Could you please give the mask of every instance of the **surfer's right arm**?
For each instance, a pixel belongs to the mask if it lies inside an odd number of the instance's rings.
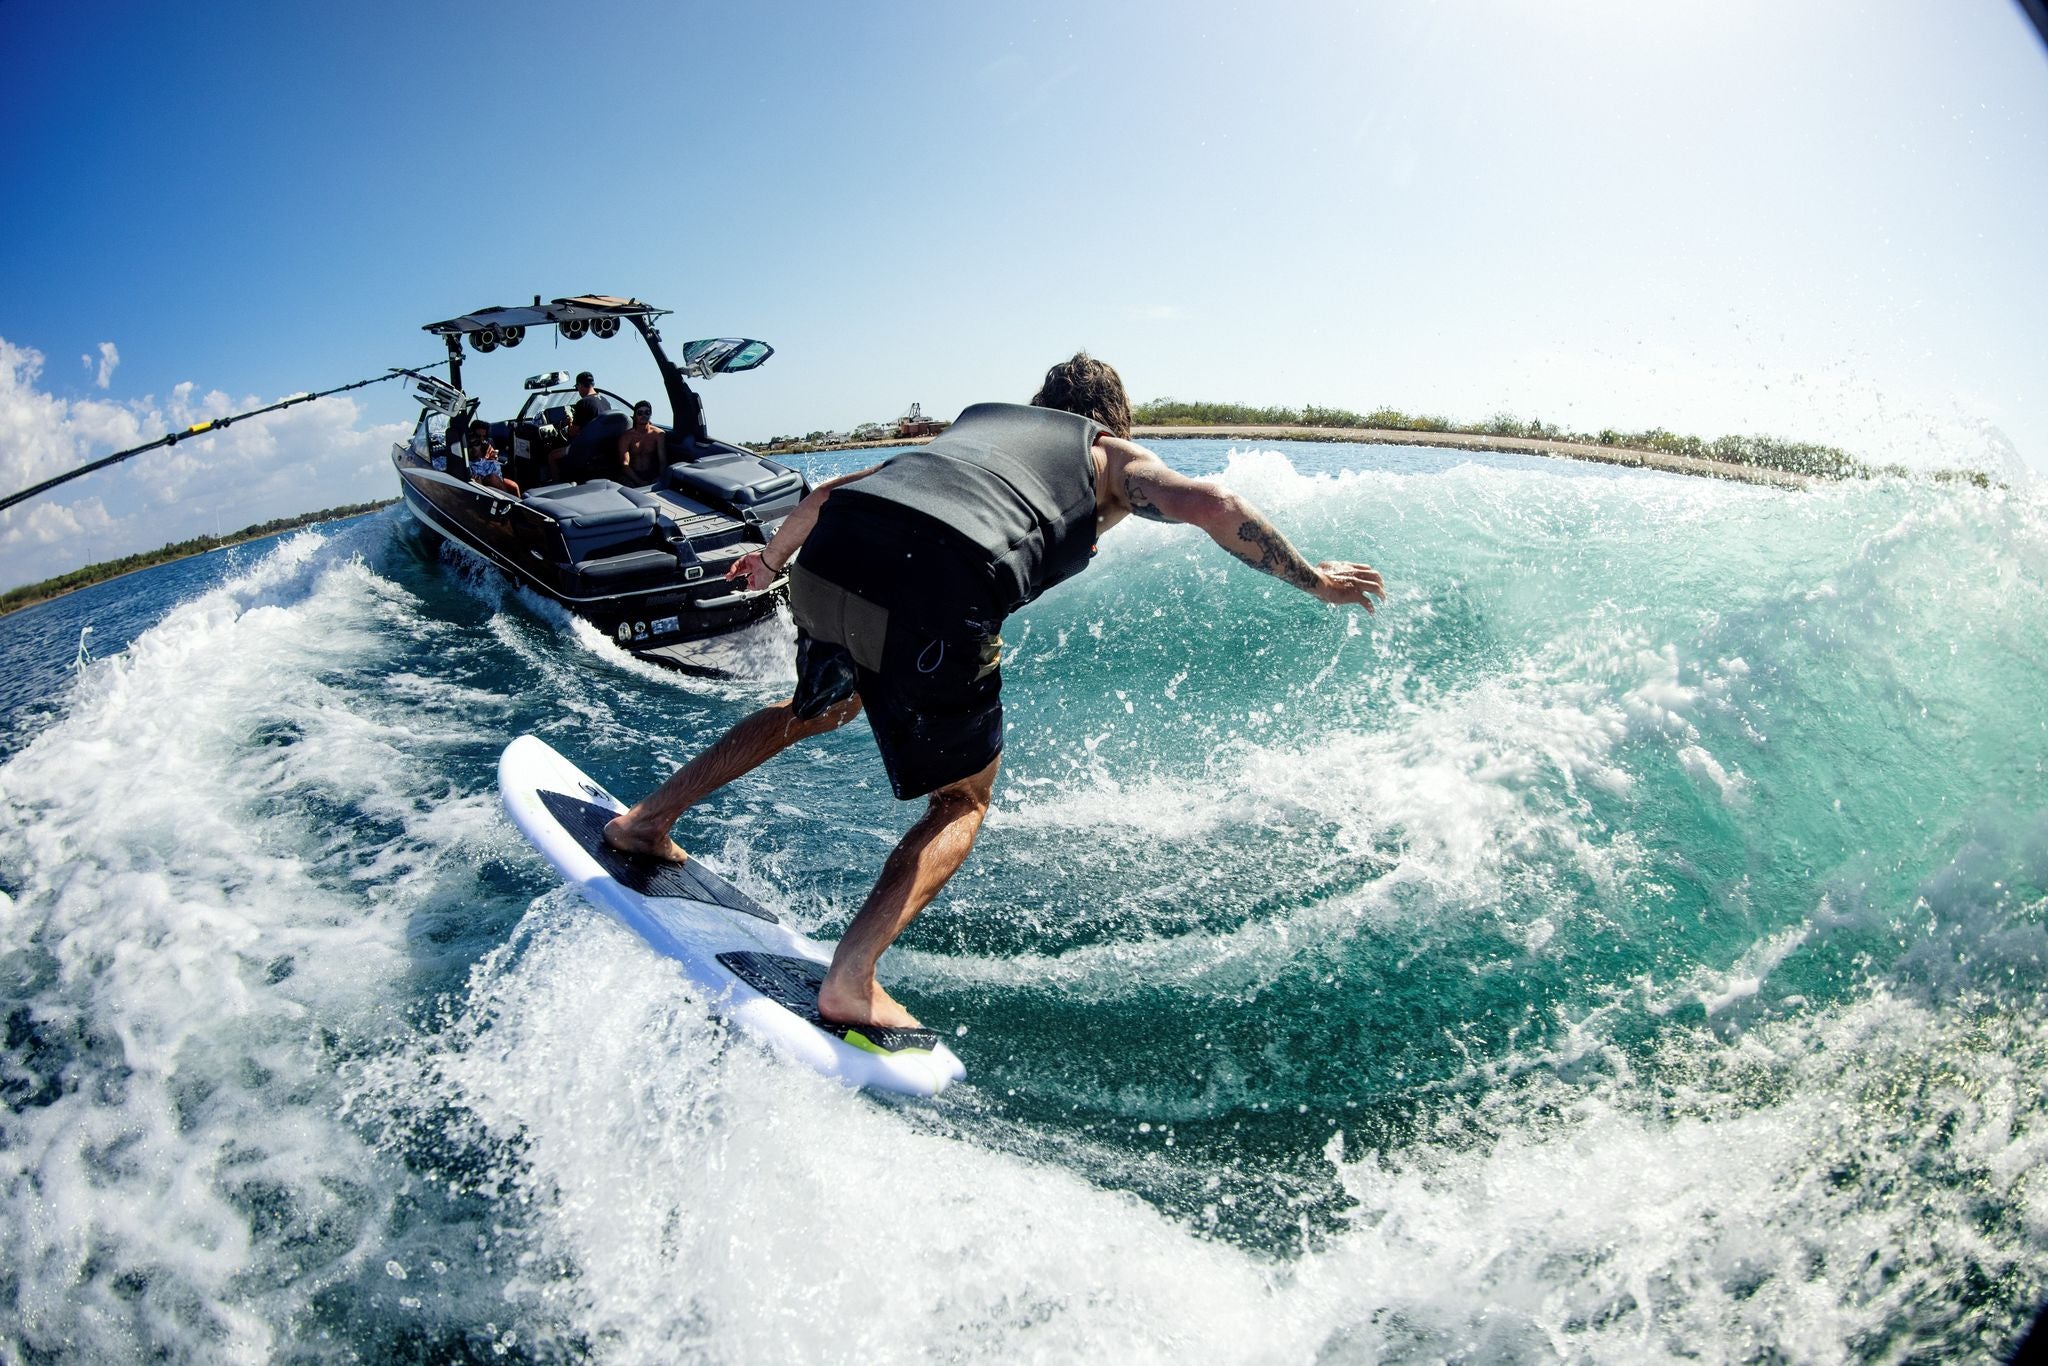
[[[1371,612],[1385,592],[1381,575],[1366,564],[1337,561],[1311,565],[1254,505],[1238,494],[1211,481],[1190,478],[1171,469],[1151,451],[1126,440],[1104,436],[1098,441],[1105,453],[1104,473],[1108,487],[1105,524],[1113,524],[1124,510],[1146,519],[1197,526],[1228,552],[1251,567],[1279,579],[1327,603],[1361,605]]]
[[[744,577],[749,590],[758,591],[766,588],[778,578],[816,525],[820,510],[834,489],[864,478],[882,467],[878,466],[837,476],[815,486],[783,522],[777,532],[761,550],[747,552],[730,566],[725,576],[727,580]]]

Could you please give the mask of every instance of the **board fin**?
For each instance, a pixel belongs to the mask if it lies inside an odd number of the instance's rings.
[[[618,883],[643,896],[681,898],[710,903],[771,923],[779,923],[778,917],[729,883],[707,871],[695,857],[682,864],[612,848],[603,841],[603,828],[618,812],[559,792],[540,790],[537,795],[549,812]]]
[[[821,1019],[816,1002],[826,971],[825,965],[807,959],[750,951],[731,951],[718,954],[717,960],[742,981],[763,995],[821,1030],[840,1038],[855,1048],[885,1056],[907,1053],[930,1053],[939,1046],[939,1035],[932,1029],[838,1024]]]

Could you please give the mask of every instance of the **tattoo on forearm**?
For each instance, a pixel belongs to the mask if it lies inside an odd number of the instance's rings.
[[[1125,480],[1125,491],[1128,503],[1133,514],[1141,518],[1158,522],[1168,522],[1173,521],[1151,499],[1144,482],[1137,474],[1127,474]]]
[[[1238,545],[1230,549],[1253,568],[1283,580],[1305,591],[1313,590],[1320,581],[1320,576],[1276,529],[1256,515],[1237,528]]]

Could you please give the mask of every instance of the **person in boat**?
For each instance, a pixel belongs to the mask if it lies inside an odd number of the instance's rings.
[[[1248,500],[1215,483],[1182,476],[1130,438],[1129,402],[1115,369],[1081,353],[1049,370],[1031,405],[975,404],[931,445],[816,486],[762,549],[743,556],[727,575],[760,590],[786,570],[798,633],[795,694],[744,719],[656,790],[607,824],[604,838],[614,847],[676,862],[687,857],[668,833],[687,808],[799,740],[838,728],[865,709],[893,791],[900,801],[926,797],[929,805],[885,861],[878,881],[840,941],[818,997],[820,1015],[833,1023],[914,1027],[917,1021],[875,981],[877,960],[964,863],[988,810],[1003,743],[999,629],[1005,616],[1090,564],[1098,535],[1130,516],[1198,527],[1233,557],[1325,603],[1373,607],[1384,594],[1382,576],[1367,565],[1337,560],[1312,565]]]
[[[609,400],[597,390],[592,373],[585,370],[577,375],[575,383],[577,398],[572,406],[567,433],[572,442],[581,431],[597,418],[613,411]]]
[[[569,420],[564,430],[565,443],[548,452],[550,475],[552,479],[571,478],[579,479],[619,474],[624,470],[623,457],[616,464],[607,458],[595,458],[588,452],[572,457],[579,435],[596,420],[613,411],[609,400],[597,391],[592,372],[582,371],[575,378],[575,390],[578,396],[572,405]]]
[[[517,484],[504,476],[499,455],[491,441],[488,425],[480,420],[472,420],[467,429],[465,446],[469,478],[473,481],[509,494],[515,498],[521,496],[521,490]]]
[[[592,372],[578,372],[575,381],[575,389],[578,396],[574,408],[578,421],[586,422],[591,418],[611,411],[610,401],[598,392]]]
[[[645,486],[654,483],[666,466],[666,433],[653,424],[652,403],[642,399],[633,405],[631,427],[619,437],[618,452],[633,484]]]

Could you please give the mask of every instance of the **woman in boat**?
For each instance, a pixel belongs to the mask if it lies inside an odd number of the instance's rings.
[[[516,498],[521,496],[521,490],[516,483],[504,477],[498,454],[490,440],[488,425],[480,420],[473,420],[467,429],[466,450],[469,477],[472,481],[506,493]]]

